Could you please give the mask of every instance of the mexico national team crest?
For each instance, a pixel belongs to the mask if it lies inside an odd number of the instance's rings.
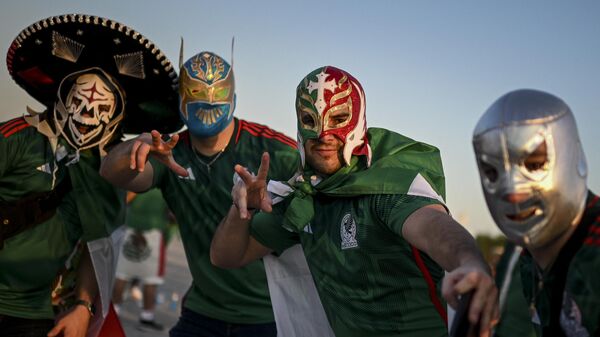
[[[356,239],[357,230],[356,223],[350,212],[343,217],[340,227],[341,241],[341,249],[346,249],[358,247],[358,243]]]

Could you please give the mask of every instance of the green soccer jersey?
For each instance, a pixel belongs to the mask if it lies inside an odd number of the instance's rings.
[[[159,189],[153,189],[143,193],[138,193],[129,205],[127,215],[127,227],[140,231],[146,231],[155,229],[166,232],[168,223],[167,215],[168,209],[161,192]]]
[[[264,268],[262,261],[256,261],[243,268],[232,270],[225,270],[211,265],[209,253],[211,240],[218,225],[232,206],[231,191],[233,184],[234,164],[240,164],[246,167],[252,172],[257,173],[263,151],[268,151],[271,159],[268,178],[281,180],[289,178],[297,169],[299,157],[293,140],[262,125],[234,119],[235,129],[229,144],[216,160],[200,156],[191,148],[188,132],[182,133],[179,142],[173,151],[174,160],[188,171],[189,177],[180,177],[155,160],[151,159],[154,170],[154,185],[160,188],[169,207],[177,218],[189,266],[193,279],[191,287],[186,295],[184,305],[188,309],[209,317],[233,323],[254,324],[274,321]]]
[[[523,293],[523,285],[521,279],[520,269],[518,260],[516,261],[513,269],[507,274],[513,254],[518,254],[519,252],[515,253],[515,245],[507,241],[504,252],[496,267],[496,273],[495,278],[498,289],[502,290],[506,287],[506,293],[501,310],[499,323],[494,327],[494,337],[510,337],[514,336],[525,337],[535,337],[535,332],[530,317],[529,309]]]
[[[532,309],[532,320],[538,336],[600,336],[600,330],[600,260],[600,198],[589,191],[587,201],[587,205],[581,221],[569,240],[561,250],[557,258],[549,270],[541,272],[530,254],[523,254],[521,272],[525,296]]]
[[[281,225],[282,219],[281,215],[287,205],[278,204],[272,214],[260,213],[256,214],[251,226],[251,235],[264,245],[279,253],[296,243],[301,243],[328,319],[336,336],[344,337],[383,336],[447,336],[445,305],[439,296],[438,283],[443,276],[443,270],[426,255],[413,247],[403,239],[401,234],[404,221],[414,211],[424,206],[439,203],[436,199],[407,195],[362,195],[344,198],[333,198],[317,194],[314,200],[315,216],[300,234],[285,230]]]
[[[106,236],[115,226],[123,221],[124,209],[124,192],[115,189],[99,176],[98,171],[100,160],[99,155],[90,150],[84,151],[77,156],[67,144],[59,139],[53,148],[51,140],[21,118],[0,124],[0,202],[13,202],[34,193],[51,191],[65,179],[70,179],[71,191],[65,196],[56,213],[52,218],[6,240],[0,254],[0,314],[31,319],[54,318],[51,303],[51,295],[52,283],[79,239],[86,241]]]
[[[61,214],[57,212],[53,217],[31,229],[6,240],[0,252],[0,314],[33,319],[53,318],[50,294],[52,282],[58,271],[71,251],[81,232],[79,228],[65,224]],[[32,193],[51,191],[66,175],[65,167],[56,163],[52,149],[45,136],[39,133],[22,118],[18,118],[0,125],[0,200],[4,202],[14,201]]]

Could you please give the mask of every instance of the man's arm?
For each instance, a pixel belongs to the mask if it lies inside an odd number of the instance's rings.
[[[456,308],[458,296],[474,289],[474,293],[469,312],[469,321],[473,324],[481,323],[481,336],[488,336],[492,322],[498,317],[497,290],[489,267],[478,248],[474,239],[465,229],[448,214],[442,205],[429,205],[421,208],[411,214],[406,220],[402,228],[402,235],[409,243],[427,254],[443,268],[449,272],[444,279],[442,286],[442,294],[451,306]]]
[[[188,174],[186,170],[175,162],[172,154],[172,150],[175,146],[178,140],[178,135],[174,135],[167,143],[161,139],[161,134],[154,130],[150,134],[145,133],[134,139],[121,143],[114,147],[102,161],[100,173],[106,180],[117,186],[133,192],[142,192],[148,190],[152,185],[154,172],[152,166],[148,161],[150,154],[176,173],[182,176],[187,176]]]
[[[271,201],[266,189],[266,179],[269,167],[269,153],[263,153],[257,177],[253,175],[240,165],[235,165],[235,170],[239,177],[233,187],[231,192],[233,203],[228,213],[219,225],[212,240],[210,252],[211,263],[221,268],[239,268],[270,253],[271,249],[261,244],[250,235],[249,227],[252,216],[247,208],[260,209],[268,213],[272,210]]]
[[[250,219],[242,219],[238,208],[233,204],[228,213],[219,225],[213,237],[210,250],[210,258],[213,265],[223,268],[237,268],[242,267],[272,252],[270,248],[266,247],[253,238],[250,234],[249,227],[250,223]]]

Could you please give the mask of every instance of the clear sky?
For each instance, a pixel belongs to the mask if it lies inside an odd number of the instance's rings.
[[[158,45],[173,63],[177,65],[180,35],[185,38],[185,59],[202,50],[213,51],[230,60],[230,39],[235,34],[236,41],[234,66],[237,83],[237,116],[269,125],[295,138],[294,95],[296,86],[305,75],[319,66],[334,65],[350,72],[361,82],[366,92],[368,125],[388,128],[416,139],[438,146],[441,150],[447,181],[447,201],[452,212],[473,232],[497,232],[484,202],[471,145],[472,131],[478,119],[494,100],[508,91],[521,88],[534,88],[550,92],[564,99],[574,111],[590,169],[589,187],[596,192],[600,191],[599,151],[595,144],[597,128],[600,122],[600,1],[541,1],[537,0],[469,1],[432,1],[428,0],[366,1],[157,1],[22,0],[0,2],[0,47],[7,50],[14,37],[31,23],[50,16],[68,13],[81,13],[108,17],[136,29]],[[15,84],[3,65],[0,69],[0,120],[24,114],[26,105],[41,107]]]

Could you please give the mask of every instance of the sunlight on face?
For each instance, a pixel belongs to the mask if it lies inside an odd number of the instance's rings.
[[[305,148],[306,162],[320,174],[328,176],[334,173],[342,167],[342,154],[343,144],[339,139],[332,135],[328,135],[317,139],[308,139],[305,144]]]

